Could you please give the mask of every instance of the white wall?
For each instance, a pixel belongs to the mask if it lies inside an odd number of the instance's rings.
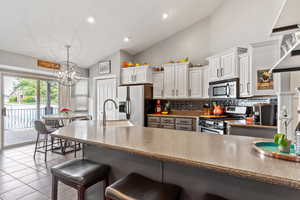
[[[269,34],[276,17],[283,1],[281,0],[226,0],[211,16],[197,23],[182,31],[175,34],[169,38],[156,44],[150,48],[134,56],[137,62],[147,62],[151,64],[161,64],[170,60],[175,60],[187,56],[189,57],[192,63],[197,64],[206,62],[205,58],[214,53],[219,52],[234,46],[263,41],[269,39]]]
[[[18,67],[20,67],[26,69],[32,69],[42,71],[49,71],[53,72],[53,70],[40,67],[37,66],[37,60],[39,59],[32,57],[15,53],[2,50],[0,50],[0,64],[3,65]],[[80,72],[82,76],[87,77],[88,77],[88,69],[78,68],[78,72]]]
[[[211,37],[210,42],[210,47],[212,54],[234,46],[263,41],[269,39],[269,35],[276,17],[278,13],[283,2],[282,0],[226,0],[216,11],[210,18],[210,33]]]
[[[209,47],[209,41],[210,35],[209,28],[209,18],[205,18],[207,19],[201,21],[182,31],[177,33],[166,40],[162,41],[143,52],[135,56],[135,61],[141,63],[146,62],[153,65],[158,65],[171,60],[174,61],[188,56],[192,63],[199,64],[206,64],[205,58],[208,57],[210,52]]]
[[[117,87],[120,83],[120,66],[123,61],[129,61],[133,60],[131,55],[125,51],[121,50],[120,50],[116,52],[102,60],[102,61],[106,61],[111,60],[111,74],[109,75],[115,75],[117,80]],[[89,101],[89,111],[91,115],[94,115],[94,105],[96,100],[95,97],[95,83],[96,85],[94,78],[96,77],[107,76],[107,74],[103,75],[99,74],[98,63],[97,63],[93,65],[89,68],[90,79],[89,82],[89,92],[90,96]]]

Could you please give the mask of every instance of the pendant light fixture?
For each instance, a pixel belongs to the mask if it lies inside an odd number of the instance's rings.
[[[71,62],[70,61],[70,57],[69,53],[71,46],[72,45],[65,45],[65,46],[67,50],[67,60],[60,63],[59,62],[60,68],[60,69],[57,73],[57,80],[61,85],[69,87],[75,85],[80,79],[79,75],[78,77],[78,72],[76,72],[76,68],[78,67],[75,63]]]

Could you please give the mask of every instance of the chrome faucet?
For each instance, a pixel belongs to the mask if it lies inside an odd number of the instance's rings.
[[[108,102],[112,102],[114,104],[115,108],[115,109],[119,109],[118,108],[116,101],[115,101],[112,99],[108,99],[104,101],[103,108],[103,121],[102,119],[103,123],[103,126],[106,126],[106,103]]]

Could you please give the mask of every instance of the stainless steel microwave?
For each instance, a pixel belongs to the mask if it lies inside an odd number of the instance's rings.
[[[209,97],[213,99],[217,99],[232,98],[239,98],[239,80],[237,77],[236,79],[224,80],[220,81],[212,82],[209,83]]]

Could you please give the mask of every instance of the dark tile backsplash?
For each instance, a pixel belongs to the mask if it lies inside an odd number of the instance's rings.
[[[258,98],[238,99],[234,99],[214,100],[169,100],[170,104],[171,110],[200,110],[202,109],[204,104],[208,104],[211,105],[216,104],[224,106],[252,106],[256,104],[263,104],[261,103],[270,104],[277,104],[277,98],[275,97],[260,97],[262,98]],[[165,100],[161,100],[163,106],[165,104],[169,101]]]
[[[201,110],[203,106],[203,105],[208,103],[208,101],[195,101],[197,100],[192,101],[176,100],[170,100],[170,106],[171,110]],[[162,101],[163,105],[169,101]]]

